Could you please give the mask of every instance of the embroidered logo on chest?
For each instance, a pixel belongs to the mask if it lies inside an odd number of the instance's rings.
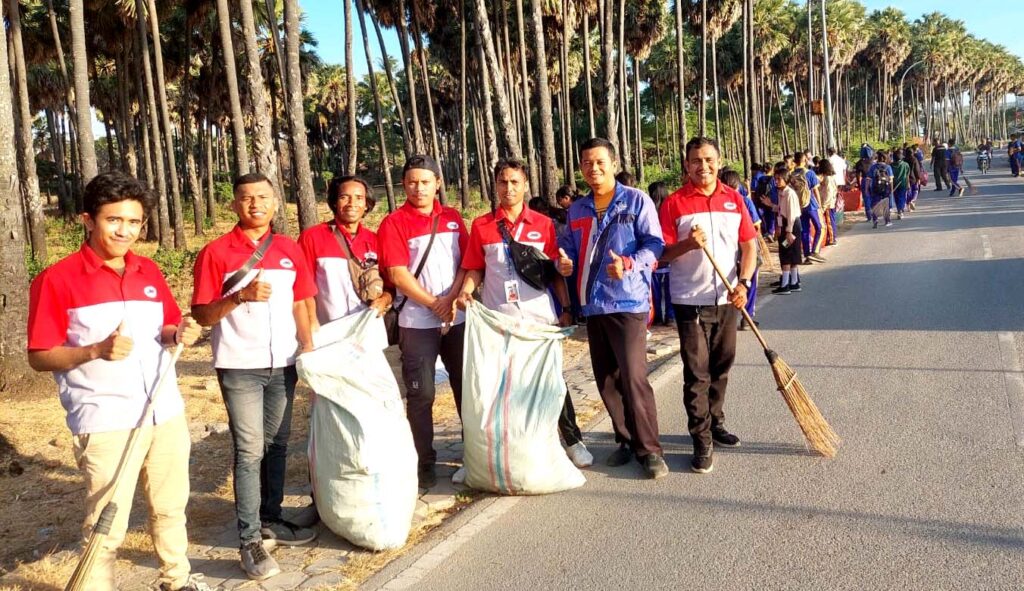
[[[280,261],[281,268],[282,267],[286,269],[291,269],[295,266],[291,259],[287,258],[282,258]]]
[[[542,236],[540,232],[536,231],[531,231],[527,233],[527,239],[532,240],[537,240],[541,239]]]
[[[146,286],[143,290],[144,295],[152,299],[156,298],[158,294],[156,287],[149,285],[151,286]]]
[[[446,227],[450,230],[458,230],[459,226],[460,225],[456,222],[452,221],[447,223]]]
[[[737,209],[737,205],[735,203],[731,202],[725,202],[723,205],[724,208],[731,211],[731,210],[735,210]]]

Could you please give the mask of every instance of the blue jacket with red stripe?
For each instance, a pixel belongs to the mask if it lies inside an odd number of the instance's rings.
[[[647,313],[650,308],[651,275],[665,247],[656,208],[650,197],[642,191],[617,183],[614,195],[602,219],[598,220],[592,192],[572,204],[568,211],[566,228],[559,238],[559,245],[573,261],[577,270],[576,278],[582,311],[585,316],[615,313]],[[622,257],[626,271],[622,281],[608,277],[607,267],[612,261],[609,250]]]

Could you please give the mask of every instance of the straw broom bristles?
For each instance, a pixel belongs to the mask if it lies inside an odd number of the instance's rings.
[[[758,234],[757,238],[757,242],[763,267],[770,272],[778,272],[778,267],[777,262],[771,255],[767,242],[762,235]]]
[[[840,439],[823,416],[790,366],[776,353],[767,348],[765,352],[769,361],[778,389],[798,424],[809,446],[824,457],[831,458],[835,456]]]

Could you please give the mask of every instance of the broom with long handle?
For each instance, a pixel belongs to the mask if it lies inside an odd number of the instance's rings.
[[[139,425],[130,431],[122,456],[113,476],[110,499],[104,507],[92,531],[74,572],[65,586],[65,591],[84,591],[97,554],[103,542],[108,535],[118,510],[116,503],[112,500],[116,495],[127,463],[133,452],[141,427],[149,422],[154,402],[171,370],[175,365],[183,350],[185,344],[179,343],[174,349],[170,362],[157,379],[157,383],[143,410],[143,418]]]
[[[790,366],[773,350],[769,347],[766,340],[744,307],[740,311],[763,348],[779,390],[804,435],[807,444],[822,456],[830,458],[836,456],[839,438],[822,415]],[[734,287],[717,263],[705,244],[703,249],[718,275],[732,294]]]

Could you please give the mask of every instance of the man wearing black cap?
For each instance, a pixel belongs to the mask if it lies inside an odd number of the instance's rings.
[[[395,308],[399,310],[400,346],[402,354],[402,376],[406,389],[408,417],[419,459],[419,483],[421,488],[429,488],[436,483],[435,465],[436,455],[432,445],[434,432],[432,409],[435,393],[435,362],[440,355],[452,386],[457,410],[461,411],[464,316],[454,305],[466,273],[459,267],[468,242],[468,234],[459,211],[441,205],[437,197],[441,184],[441,173],[438,164],[428,155],[414,155],[407,160],[403,169],[403,182],[407,201],[383,221],[378,231],[381,267],[397,290]]]

